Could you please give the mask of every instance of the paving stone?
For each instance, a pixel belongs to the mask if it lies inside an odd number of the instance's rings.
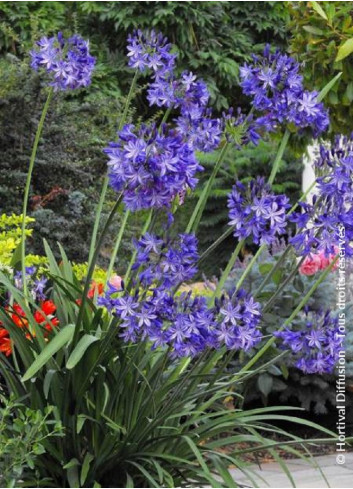
[[[295,483],[295,486],[299,488],[323,488],[327,487],[336,488],[353,488],[353,453],[347,453],[345,464],[341,465],[337,464],[335,454],[316,457],[309,463],[300,459],[290,460],[285,463]],[[252,476],[255,482],[257,487],[282,488],[293,487],[291,482],[281,467],[278,463],[266,463],[260,467],[253,465],[248,468],[253,470]],[[239,485],[247,487],[256,487],[247,476],[237,469],[231,469],[231,473],[234,479]],[[322,471],[325,475],[327,482],[320,472]],[[316,463],[321,468],[321,471],[316,467]]]

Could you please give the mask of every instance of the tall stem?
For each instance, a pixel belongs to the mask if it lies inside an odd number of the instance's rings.
[[[26,182],[23,203],[22,215],[21,238],[21,267],[22,273],[23,291],[26,299],[27,293],[27,285],[25,271],[25,256],[26,248],[25,250],[26,230],[26,220],[28,205],[30,187],[33,170],[39,142],[48,110],[51,100],[53,96],[53,88],[51,87],[48,94],[45,104],[43,108],[40,120],[38,125],[32,150],[29,166]]]
[[[229,275],[233,267],[241,249],[244,243],[244,239],[238,242],[238,243],[226,267],[222,274],[215,290],[212,299],[213,303],[215,299],[219,297],[225,282]]]
[[[109,180],[107,173],[104,179],[99,201],[97,208],[95,221],[91,239],[90,249],[88,262],[90,262],[93,256],[95,248],[101,216],[106,195],[108,187]],[[118,132],[120,132],[125,122],[130,104],[136,85],[138,74],[137,69],[131,84],[124,108],[122,116],[119,122],[118,128]]]
[[[279,165],[283,156],[286,147],[290,136],[290,133],[288,129],[285,132],[278,149],[276,157],[273,164],[271,173],[269,178],[268,183],[272,185],[279,168]]]
[[[211,245],[202,253],[198,261],[198,265],[206,259],[209,255],[211,253],[229,236],[231,235],[235,228],[235,226],[231,226]]]
[[[246,267],[238,282],[237,281],[236,290],[237,292],[241,286],[249,273],[251,270],[254,264],[263,251],[266,247],[266,245],[261,245]]]
[[[135,249],[129,263],[128,268],[124,277],[124,281],[125,287],[126,289],[129,281],[131,270],[135,260],[137,253]],[[150,225],[152,218],[153,213],[153,209],[151,209],[147,218],[144,226],[141,233],[141,236],[144,235],[147,231]]]
[[[219,155],[219,157],[216,163],[209,179],[205,185],[193,212],[186,229],[186,233],[196,232],[200,221],[208,198],[215,178],[222,164],[229,146],[229,142],[226,142],[223,147]]]
[[[113,252],[111,256],[109,267],[107,272],[106,285],[107,287],[107,285],[112,273],[116,257],[121,243],[122,237],[124,233],[129,215],[130,215],[130,211],[126,209],[124,216],[118,235]]]

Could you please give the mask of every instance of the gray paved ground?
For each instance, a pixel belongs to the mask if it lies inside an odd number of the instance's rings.
[[[339,466],[336,461],[336,455],[326,455],[313,458],[311,464],[300,459],[288,460],[286,464],[297,488],[324,488],[328,487],[335,488],[353,488],[353,452],[345,454],[345,464]],[[231,469],[232,476],[237,483],[243,487],[254,487],[287,488],[294,487],[281,467],[278,463],[266,463],[259,468],[255,466],[252,467],[256,475],[253,482],[243,473],[237,469]],[[327,479],[327,483],[320,471],[319,466]]]

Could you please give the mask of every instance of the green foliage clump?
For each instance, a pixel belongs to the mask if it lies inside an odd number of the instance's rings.
[[[192,69],[207,82],[216,107],[220,109],[232,104],[239,104],[240,90],[234,88],[238,79],[239,65],[250,60],[251,53],[261,52],[266,42],[284,45],[286,40],[286,23],[288,15],[286,6],[278,2],[183,2],[179,1],[135,2],[107,2],[103,1],[79,2],[47,2],[39,3],[27,1],[12,4],[0,2],[3,20],[0,26],[0,52],[10,52],[17,55],[25,52],[41,34],[50,35],[60,30],[70,33],[75,30],[91,40],[93,52],[98,58],[98,63],[93,84],[106,94],[120,95],[122,89],[129,85],[129,72],[126,68],[125,60],[127,35],[135,28],[153,28],[162,32],[174,43],[179,45],[180,71]]]
[[[352,129],[350,121],[353,115],[353,67],[352,63],[353,51],[353,7],[352,2],[337,1],[339,2],[326,1],[328,2],[289,2],[291,20],[289,24],[289,29],[292,35],[290,42],[290,50],[303,64],[304,76],[307,86],[317,89],[323,88],[337,73],[342,72],[342,76],[325,99],[325,104],[330,110],[330,119],[333,132],[338,132],[350,134]]]
[[[30,482],[35,485],[51,482],[50,477],[44,480],[40,478],[38,465],[38,457],[46,453],[47,442],[53,437],[63,436],[61,423],[53,419],[54,407],[47,406],[44,411],[31,409],[11,398],[8,399],[2,395],[0,397],[0,487],[18,487],[25,478],[28,484]]]

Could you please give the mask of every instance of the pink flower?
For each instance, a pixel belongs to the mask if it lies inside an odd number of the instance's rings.
[[[309,276],[313,275],[319,271],[321,266],[322,261],[321,260],[319,256],[315,254],[311,254],[306,257],[303,262],[299,269],[299,273],[303,275]]]
[[[109,281],[109,284],[113,287],[118,290],[122,290],[123,288],[123,279],[119,276],[115,274],[116,275],[112,275]]]

